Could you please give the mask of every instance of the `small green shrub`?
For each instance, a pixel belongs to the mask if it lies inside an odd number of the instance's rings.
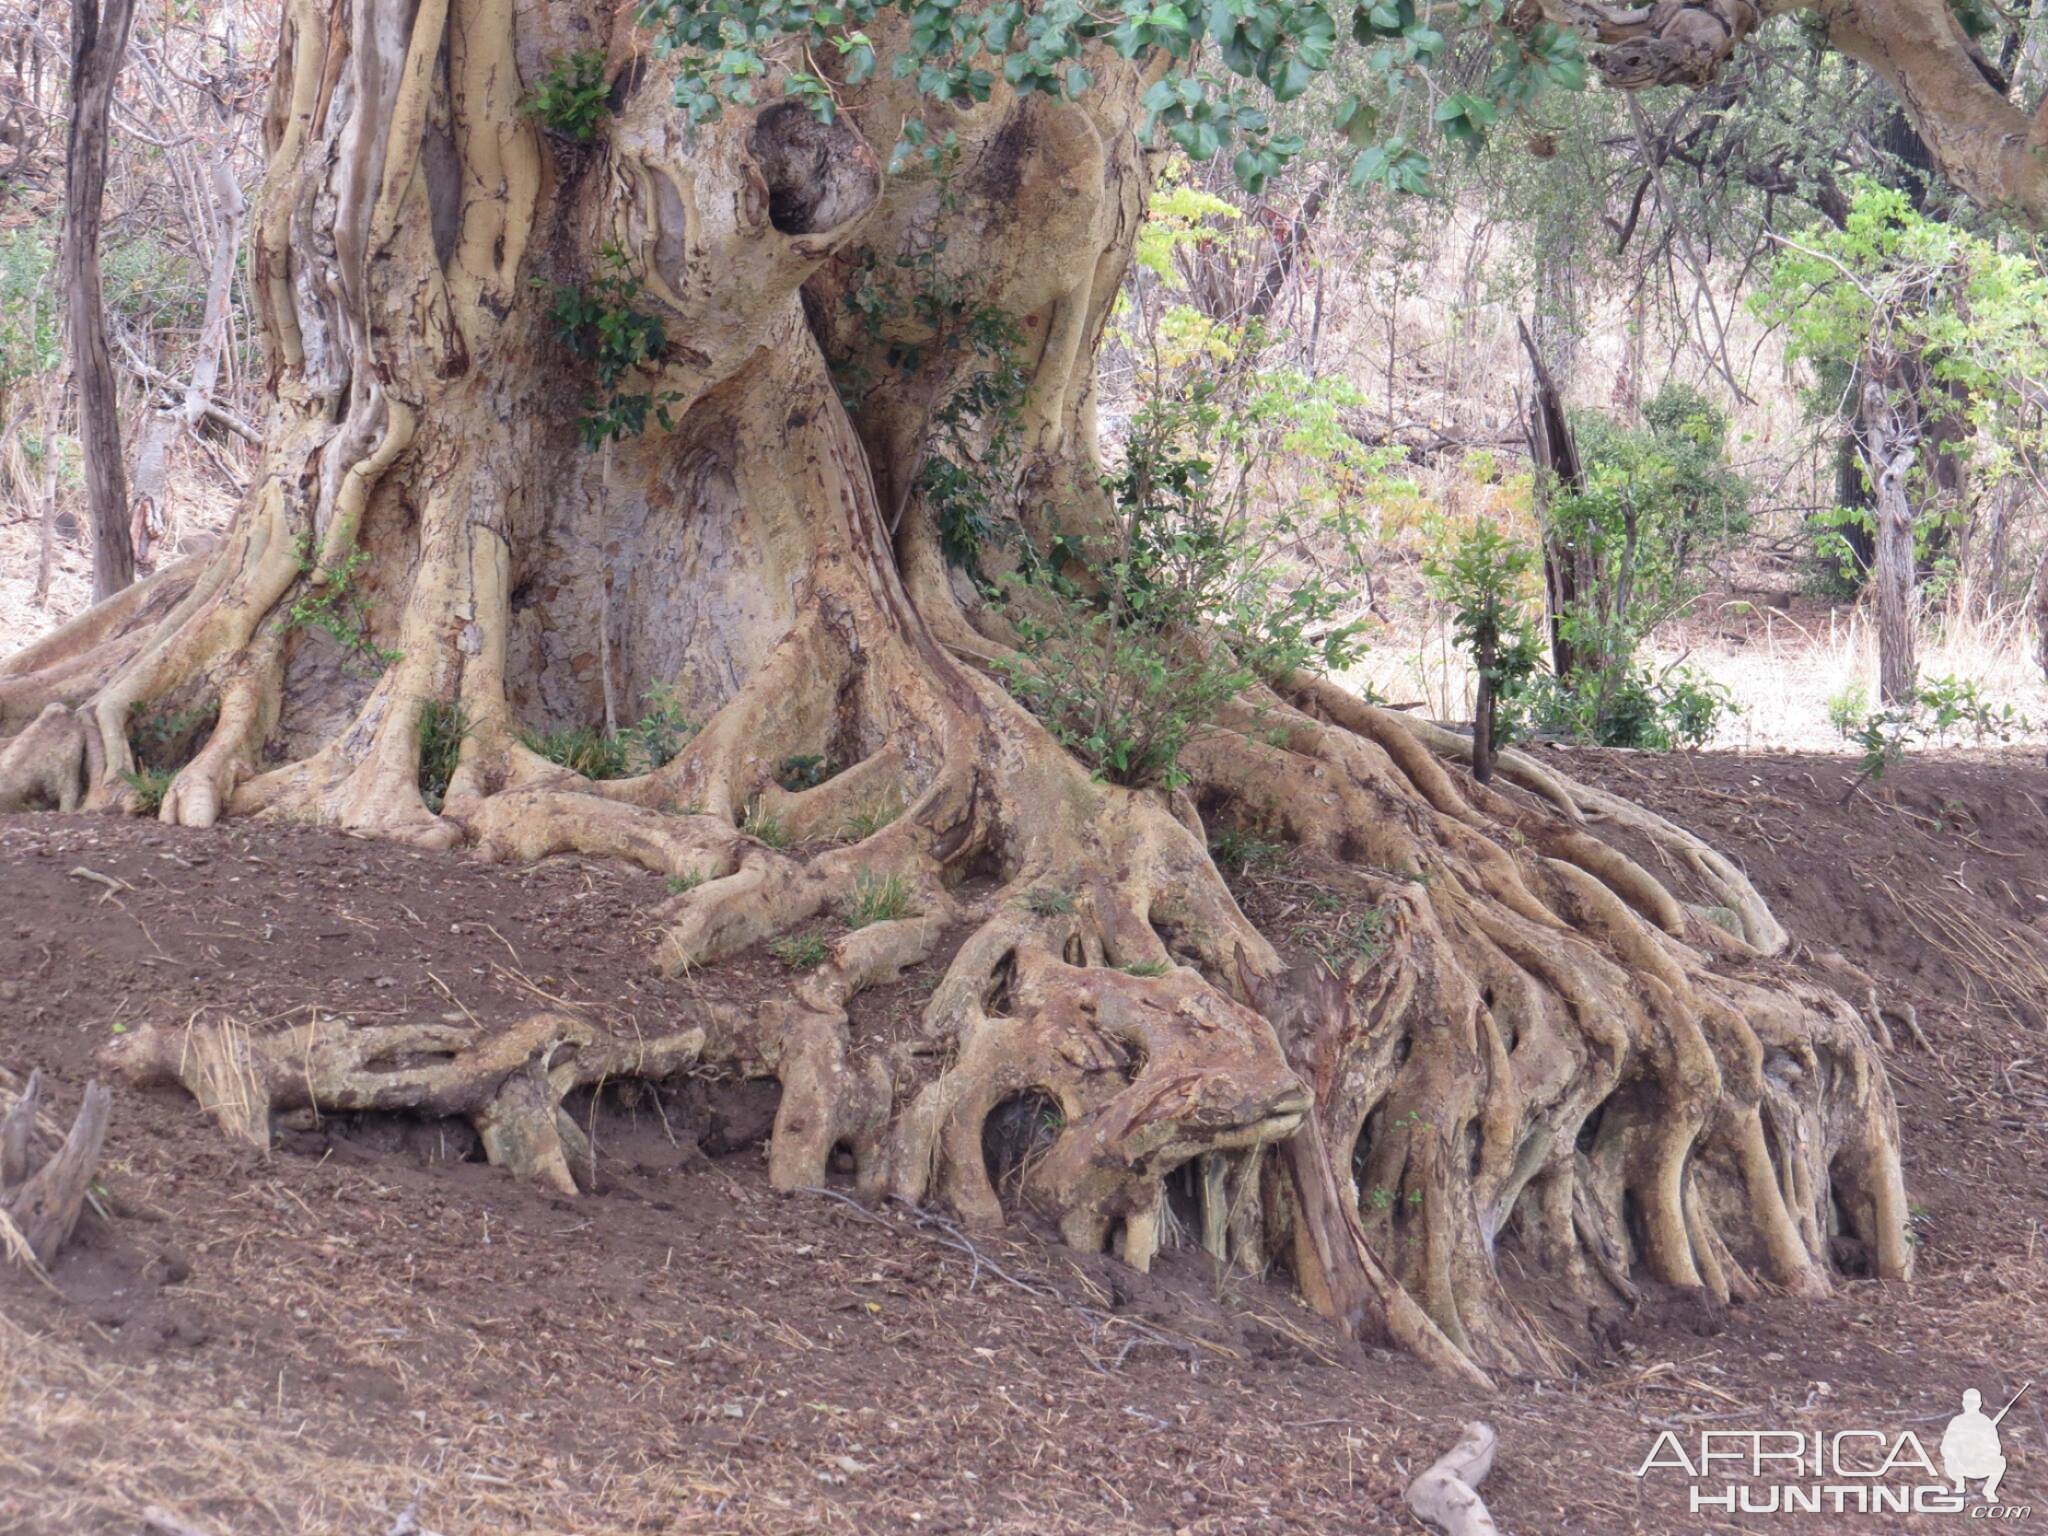
[[[542,733],[522,732],[519,738],[524,745],[541,756],[587,778],[601,780],[622,778],[628,776],[629,766],[626,744],[622,738],[587,727],[573,727]]]
[[[1826,713],[1829,723],[1842,738],[1847,739],[1855,734],[1860,724],[1870,713],[1870,696],[1867,684],[1858,678],[1850,682],[1826,701]]]
[[[430,699],[422,710],[418,722],[419,756],[418,781],[423,800],[429,810],[437,814],[442,810],[447,790],[457,766],[462,743],[472,728],[461,706]]]
[[[688,717],[674,690],[667,685],[655,684],[643,694],[643,713],[637,722],[620,733],[633,753],[637,755],[645,771],[657,769],[672,761],[699,729]]]
[[[1170,968],[1167,962],[1144,962],[1125,965],[1121,969],[1127,974],[1135,977],[1148,978],[1164,975]]]
[[[1058,540],[1046,556],[1030,554],[1010,580],[1002,606],[1022,645],[999,665],[1007,685],[1059,741],[1111,783],[1172,789],[1187,781],[1179,756],[1189,740],[1254,683],[1304,670],[1341,670],[1361,653],[1362,623],[1339,620],[1352,599],[1286,557],[1311,531],[1290,517],[1254,518],[1245,500],[1244,476],[1217,472],[1229,453],[1251,457],[1257,403],[1240,368],[1214,378],[1195,375],[1178,398],[1153,398],[1133,418],[1122,472],[1103,481],[1119,509],[1112,534],[1094,541]]]
[[[674,392],[622,389],[623,381],[657,367],[668,351],[665,330],[659,316],[637,308],[643,285],[621,248],[608,244],[601,253],[601,270],[587,287],[549,283],[537,278],[534,284],[550,293],[549,316],[558,340],[572,355],[593,368],[599,392],[587,398],[578,425],[583,444],[594,452],[613,440],[641,435],[651,416],[665,428],[672,424],[668,408],[678,397]]]
[[[700,872],[693,871],[682,875],[669,875],[664,881],[666,888],[671,894],[678,895],[687,893],[705,883],[706,877]]]
[[[773,956],[791,970],[813,970],[824,963],[828,955],[828,948],[823,937],[815,933],[787,935],[772,942],[769,947]]]
[[[556,61],[524,103],[524,110],[557,135],[583,144],[592,141],[609,109],[609,87],[604,77],[605,55],[598,51],[574,52]]]
[[[911,914],[910,888],[901,876],[893,873],[883,876],[863,872],[856,876],[854,893],[844,918],[849,929],[859,929],[874,923],[898,920]]]
[[[838,770],[828,757],[821,755],[792,755],[783,760],[777,774],[777,784],[786,791],[794,793],[817,787],[834,776]]]
[[[1071,894],[1063,890],[1049,887],[1038,887],[1027,893],[1025,900],[1028,910],[1040,917],[1068,915],[1075,911],[1075,903]]]
[[[1286,847],[1279,842],[1266,839],[1249,830],[1235,827],[1225,827],[1216,832],[1210,840],[1211,855],[1218,866],[1231,872],[1246,874],[1255,870],[1277,867],[1286,861]]]
[[[1487,522],[1476,522],[1455,533],[1446,524],[1436,529],[1422,568],[1435,596],[1451,608],[1453,635],[1472,660],[1479,682],[1475,704],[1473,770],[1480,783],[1491,779],[1495,757],[1509,735],[1501,708],[1525,692],[1542,656],[1530,608],[1530,584],[1538,553]]]
[[[185,708],[168,711],[160,705],[134,712],[129,729],[129,739],[138,762],[145,768],[176,771],[192,758],[202,735],[218,717],[218,700],[209,698]]]
[[[1849,793],[1865,782],[1879,780],[1902,760],[1908,747],[1931,736],[1940,743],[1959,725],[1967,725],[1978,739],[2009,740],[2015,733],[2029,729],[2029,721],[2010,704],[1991,707],[1974,682],[1946,675],[1922,682],[1909,703],[1894,705],[1867,715],[1847,736],[1860,753],[1859,773]]]
[[[119,776],[133,793],[139,813],[152,816],[158,814],[174,776],[170,771],[143,767],[124,771]]]
[[[321,576],[318,581],[307,580],[287,611],[284,621],[286,629],[309,628],[328,634],[344,652],[344,663],[383,668],[401,659],[401,651],[375,646],[370,629],[371,601],[362,593],[358,577],[369,556],[360,548],[350,550],[335,567],[320,567],[314,559],[311,536],[302,536],[296,547],[299,570],[303,577]]]

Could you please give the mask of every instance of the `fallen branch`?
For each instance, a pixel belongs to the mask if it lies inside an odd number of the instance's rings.
[[[1466,1425],[1458,1441],[1440,1458],[1410,1483],[1404,1496],[1413,1513],[1425,1521],[1455,1536],[1497,1536],[1498,1529],[1476,1489],[1490,1471],[1498,1437],[1487,1423],[1475,1421]]]

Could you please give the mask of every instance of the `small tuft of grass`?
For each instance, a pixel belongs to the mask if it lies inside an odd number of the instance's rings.
[[[789,837],[779,817],[756,801],[749,803],[745,818],[739,826],[743,833],[776,850],[785,849],[789,843]]]
[[[137,807],[141,814],[153,816],[158,814],[174,775],[169,770],[145,768],[122,771],[121,778],[134,794]]]
[[[1027,907],[1034,915],[1045,917],[1071,914],[1075,908],[1074,897],[1067,891],[1050,887],[1039,887],[1029,892],[1025,898]]]
[[[874,923],[898,920],[911,914],[909,887],[901,876],[893,873],[882,877],[864,871],[857,876],[852,900],[844,918],[849,929],[859,929]]]
[[[891,800],[855,813],[849,817],[844,830],[844,839],[852,844],[862,842],[893,823],[902,813],[903,808],[898,802]]]
[[[1145,962],[1126,965],[1120,968],[1128,975],[1147,978],[1160,976],[1166,973],[1170,967],[1166,962]]]
[[[1218,866],[1233,873],[1248,874],[1259,870],[1277,867],[1285,861],[1286,851],[1284,844],[1261,837],[1251,830],[1227,826],[1218,831],[1210,843],[1210,853]]]
[[[590,779],[599,780],[623,778],[628,774],[628,753],[624,740],[587,727],[575,727],[539,734],[523,731],[519,738],[524,745],[546,759]]]
[[[423,708],[418,721],[419,759],[418,782],[422,798],[428,809],[438,815],[443,807],[447,790],[458,763],[462,743],[472,729],[465,712],[460,706],[430,699]]]
[[[770,952],[790,970],[807,970],[816,968],[824,963],[828,953],[824,937],[814,933],[788,935],[769,944]]]
[[[665,885],[670,894],[681,895],[695,889],[705,883],[706,877],[700,872],[693,871],[682,875],[671,875],[665,878]]]

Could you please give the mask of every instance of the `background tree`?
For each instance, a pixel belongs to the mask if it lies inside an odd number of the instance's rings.
[[[134,581],[135,568],[129,521],[114,368],[107,341],[99,247],[108,152],[108,124],[116,80],[127,49],[134,0],[73,0],[71,18],[71,113],[67,137],[63,246],[60,264],[67,297],[67,326],[83,441],[89,517],[93,535],[94,597],[102,601]]]

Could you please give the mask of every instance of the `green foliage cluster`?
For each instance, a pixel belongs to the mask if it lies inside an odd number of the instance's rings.
[[[586,778],[602,780],[625,778],[630,771],[627,744],[623,736],[585,726],[560,728],[544,732],[521,732],[519,740],[531,751]]]
[[[1217,325],[1190,310],[1174,308],[1150,335],[1150,377],[1128,427],[1121,466],[1102,480],[1117,513],[1094,537],[1055,539],[1045,552],[1024,546],[996,604],[1022,643],[1001,665],[1007,685],[1061,741],[1110,782],[1171,788],[1186,780],[1178,760],[1186,744],[1254,683],[1303,670],[1342,670],[1362,653],[1364,624],[1348,616],[1358,600],[1323,572],[1364,567],[1364,530],[1355,490],[1386,461],[1342,430],[1341,413],[1357,402],[1350,385],[1270,363],[1263,332]],[[1323,566],[1304,560],[1301,552],[1318,545],[1341,553]]]
[[[31,224],[0,234],[0,388],[60,366],[63,360],[60,330],[63,296],[53,280],[56,254],[54,231],[45,226]]]
[[[672,424],[669,409],[678,397],[675,392],[623,386],[658,366],[667,351],[666,331],[659,317],[638,307],[644,286],[621,249],[608,243],[600,252],[600,271],[587,286],[555,284],[536,279],[535,285],[551,294],[548,313],[559,343],[594,370],[597,392],[587,398],[578,425],[583,444],[594,452],[613,440],[641,435],[651,417],[666,429]]]
[[[524,104],[525,110],[555,134],[579,143],[590,143],[609,110],[610,89],[605,79],[605,55],[599,51],[583,51],[566,55],[554,62]]]
[[[1236,180],[1253,193],[1304,147],[1301,135],[1280,129],[1265,104],[1297,102],[1332,64],[1346,36],[1359,57],[1357,88],[1335,106],[1336,127],[1357,150],[1351,180],[1419,191],[1427,182],[1426,132],[1465,146],[1479,145],[1502,114],[1522,110],[1547,88],[1579,89],[1585,64],[1576,36],[1503,0],[1365,0],[1348,8],[1290,0],[1115,0],[1099,6],[1076,0],[1001,0],[973,7],[957,0],[644,0],[642,17],[680,62],[675,99],[695,123],[715,117],[725,103],[756,103],[785,41],[809,67],[782,74],[781,89],[830,122],[838,110],[833,84],[816,72],[815,58],[834,59],[840,82],[858,87],[880,67],[870,30],[908,22],[908,44],[892,60],[893,73],[934,104],[958,106],[987,100],[999,79],[1016,93],[1076,100],[1094,87],[1085,53],[1099,43],[1124,59],[1166,64],[1144,98],[1148,133],[1155,127],[1198,162],[1230,151]],[[942,171],[957,152],[957,139],[911,114],[890,159],[892,173],[918,163]],[[1454,37],[1473,41],[1483,64],[1459,71],[1453,89],[1440,84]],[[1426,126],[1414,122],[1416,101],[1428,102]]]
[[[747,806],[740,830],[770,848],[779,850],[787,847],[789,843],[788,833],[779,817],[756,799]]]
[[[2048,376],[2048,278],[2036,251],[2019,242],[1994,240],[1917,209],[1907,191],[1859,179],[1843,227],[1822,222],[1785,242],[1749,303],[1762,319],[1785,328],[1789,355],[1810,364],[1813,381],[1805,396],[1809,414],[1835,432],[1856,422],[1862,379],[1881,374],[1925,437],[1939,436],[1985,485],[2014,475],[2037,481],[2048,468],[2048,425],[2038,408],[2039,379]],[[1937,495],[1930,455],[1922,453],[1907,478],[1918,560],[1929,562],[1968,515],[1968,499]],[[1873,512],[1868,507],[1839,505],[1815,516],[1816,549],[1852,591],[1863,574],[1845,529],[1874,533]]]
[[[359,578],[369,558],[366,551],[353,547],[336,565],[322,567],[315,561],[311,536],[302,536],[295,547],[301,576],[321,578],[304,582],[282,620],[286,629],[312,629],[327,634],[344,652],[344,666],[361,670],[380,669],[400,660],[401,651],[377,646],[372,638],[370,620],[372,601],[363,593]]]
[[[1225,825],[1211,836],[1209,844],[1212,857],[1220,869],[1241,875],[1277,867],[1285,862],[1287,851],[1283,843],[1263,837],[1253,829]]]
[[[814,969],[823,964],[828,956],[828,947],[822,935],[811,932],[782,936],[769,944],[770,953],[791,971]]]
[[[817,787],[835,776],[839,769],[828,756],[812,754],[798,754],[784,758],[777,772],[777,782],[784,790],[794,793]]]
[[[643,693],[643,711],[636,723],[611,733],[589,727],[564,728],[542,733],[522,732],[519,739],[526,747],[551,761],[591,779],[615,779],[653,771],[670,762],[697,731],[672,689],[658,683]]]
[[[458,764],[462,743],[471,731],[470,721],[460,705],[430,699],[422,708],[417,727],[419,746],[418,783],[426,808],[437,814],[442,810],[448,788]]]
[[[1976,740],[2006,740],[2030,727],[2028,721],[2010,704],[1992,707],[1975,681],[1949,676],[1922,680],[1911,700],[1869,713],[1842,730],[1850,743],[1862,752],[1857,783],[1877,780],[1900,762],[1909,746],[1929,739],[1943,743],[1959,728],[1968,727]]]
[[[936,522],[945,559],[985,587],[981,558],[985,548],[1010,542],[1016,534],[1015,489],[1022,448],[1017,425],[1028,379],[1020,360],[1023,340],[1014,320],[1001,309],[981,301],[942,268],[944,241],[936,241],[886,262],[871,248],[860,253],[844,299],[872,353],[893,373],[911,377],[937,356],[966,358],[947,394],[931,410],[915,487]],[[875,380],[866,356],[835,360],[835,384],[851,410]]]
[[[1341,619],[1352,597],[1281,559],[1301,533],[1284,511],[1266,522],[1253,517],[1243,476],[1218,475],[1223,450],[1248,443],[1264,397],[1234,389],[1232,375],[1194,378],[1180,397],[1154,397],[1134,416],[1121,472],[1104,478],[1118,511],[1113,533],[1091,540],[1060,540],[1048,560],[1028,560],[1011,580],[1002,606],[1023,644],[1001,667],[1009,687],[1062,742],[1112,783],[1174,787],[1186,780],[1178,758],[1189,740],[1255,681],[1309,668],[1341,669],[1357,657],[1362,625]]]
[[[877,802],[849,816],[843,834],[846,841],[856,843],[864,841],[895,821],[904,812],[901,801],[892,797]]]
[[[121,772],[120,779],[131,791],[136,809],[144,815],[156,815],[177,772],[192,759],[204,735],[218,717],[218,700],[209,698],[182,708],[170,708],[161,704],[133,711],[127,732],[136,767]]]

